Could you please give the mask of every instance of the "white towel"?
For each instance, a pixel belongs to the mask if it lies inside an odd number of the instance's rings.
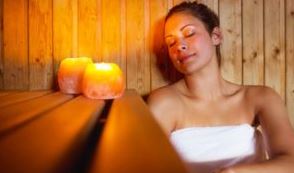
[[[256,157],[257,150],[257,146],[255,132],[257,130],[248,124],[240,124],[242,125],[227,126],[205,127],[194,127],[177,130],[171,133],[171,141],[180,155],[184,161],[188,163],[189,169],[193,172],[206,173],[210,173],[221,168],[228,167],[240,163],[249,163],[254,162],[261,157]]]

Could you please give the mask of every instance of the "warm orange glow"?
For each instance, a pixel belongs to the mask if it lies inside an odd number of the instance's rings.
[[[79,58],[67,58],[63,60],[62,61],[59,68],[58,73],[58,84],[60,89],[63,93],[76,94],[82,93],[82,85],[83,75],[86,68],[88,64],[92,64],[93,63],[91,58],[83,57]]]
[[[113,99],[119,97],[123,94],[125,87],[125,83],[124,79],[123,74],[119,66],[113,63],[96,63],[94,64],[89,64],[86,69],[84,74],[83,85],[83,92],[86,97],[94,99]]]

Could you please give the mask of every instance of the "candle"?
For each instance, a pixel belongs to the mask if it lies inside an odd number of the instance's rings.
[[[124,79],[123,74],[119,66],[113,63],[96,63],[94,64],[89,64],[86,69],[84,74],[83,83],[83,93],[86,97],[94,99],[112,99],[120,97],[123,93],[125,88],[125,83]]]
[[[81,58],[67,58],[63,60],[62,61],[59,68],[58,73],[58,84],[61,91],[61,92],[71,94],[77,94],[82,93],[82,81],[84,72],[87,65],[93,63],[91,58],[83,57],[79,57]]]

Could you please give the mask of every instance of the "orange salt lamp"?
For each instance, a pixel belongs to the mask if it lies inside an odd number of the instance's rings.
[[[78,94],[82,93],[82,83],[83,75],[87,65],[93,63],[91,58],[85,57],[82,57],[78,58],[67,58],[63,60],[62,61],[59,68],[58,73],[58,84],[61,91],[61,92],[71,94]]]
[[[96,63],[94,64],[89,64],[86,69],[84,74],[83,83],[83,93],[86,97],[94,99],[112,99],[120,97],[123,93],[125,89],[125,83],[124,79],[123,74],[119,66],[113,63]]]

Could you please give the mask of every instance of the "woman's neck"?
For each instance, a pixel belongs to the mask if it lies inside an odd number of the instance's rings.
[[[220,71],[218,67],[214,67],[216,68],[210,68],[202,69],[199,73],[199,71],[192,74],[186,75],[185,75],[184,79],[185,89],[187,96],[201,99],[206,100],[216,100],[222,97],[228,93],[229,93],[228,88],[229,83],[222,78]]]

